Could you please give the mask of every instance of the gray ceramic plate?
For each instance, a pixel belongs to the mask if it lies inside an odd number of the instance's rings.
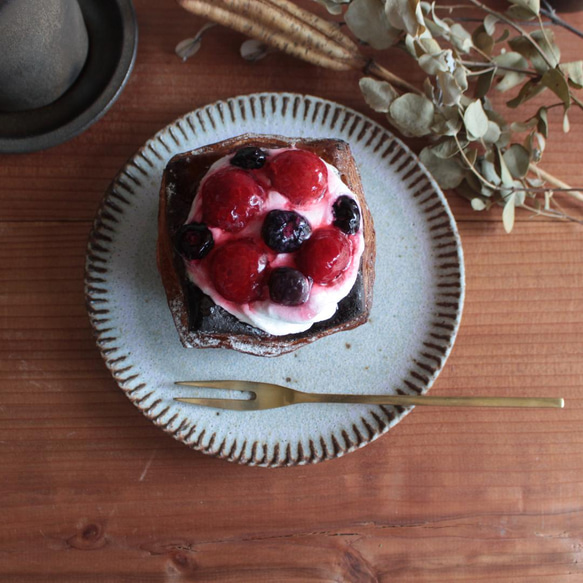
[[[353,110],[315,97],[281,93],[244,96],[215,103],[184,116],[151,138],[120,172],[104,197],[90,236],[86,267],[86,295],[89,312],[105,362],[123,391],[144,414],[173,437],[195,449],[235,462],[272,467],[310,463],[337,457],[371,442],[400,420],[408,410],[386,406],[310,404],[257,412],[222,411],[174,402],[173,397],[193,393],[187,389],[173,386],[175,380],[231,378],[273,382],[309,391],[359,393],[424,393],[431,387],[452,348],[461,317],[464,291],[463,255],[454,219],[439,188],[409,149],[385,129]],[[247,132],[302,137],[335,137],[349,142],[360,171],[377,233],[376,281],[370,322],[354,330],[329,336],[293,353],[273,358],[263,358],[222,349],[182,349],[169,311],[156,266],[157,211],[159,186],[164,166],[172,155]],[[228,396],[208,390],[199,391],[204,396]]]
[[[119,96],[131,73],[136,55],[138,38],[137,21],[131,0],[79,0],[89,37],[89,52],[85,66],[72,87],[60,98],[47,106],[29,111],[11,112],[0,112],[0,153],[21,153],[37,151],[58,145],[80,134],[103,116]]]

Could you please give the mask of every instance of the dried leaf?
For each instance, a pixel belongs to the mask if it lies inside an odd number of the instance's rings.
[[[515,193],[512,193],[506,197],[503,211],[502,216],[503,225],[506,233],[510,233],[513,229],[515,218]]]
[[[517,133],[529,131],[530,130],[537,126],[538,121],[536,116],[531,118],[525,122],[512,122],[510,127],[512,131]]]
[[[482,211],[486,209],[487,207],[486,203],[481,199],[476,197],[471,200],[471,205],[473,210],[478,211]]]
[[[568,77],[568,81],[570,85],[577,89],[583,88],[583,61],[574,61],[576,62],[562,63],[559,67],[564,74]]]
[[[519,85],[523,82],[526,77],[524,74],[511,71],[507,71],[502,79],[496,86],[496,91],[504,92],[509,90]]]
[[[504,160],[511,174],[515,178],[521,178],[525,176],[529,170],[530,158],[530,152],[520,144],[512,144],[503,155]]]
[[[336,15],[341,14],[343,9],[343,5],[349,4],[351,0],[313,0],[315,1],[324,6],[325,6],[329,13]]]
[[[525,21],[532,20],[537,17],[532,11],[523,7],[514,5],[509,7],[505,14],[515,21]]]
[[[194,37],[185,39],[179,43],[175,48],[175,54],[184,61],[196,54],[201,46],[203,35],[210,29],[217,25],[213,23],[207,23],[200,29]]]
[[[546,89],[546,86],[539,82],[533,80],[529,80],[522,86],[518,95],[518,96],[507,102],[507,106],[511,108],[515,108],[527,101],[533,98],[539,94]]]
[[[420,36],[425,30],[425,22],[419,0],[386,0],[385,7],[385,11],[389,24],[397,29],[403,30],[415,37]]]
[[[454,106],[450,107],[443,107],[436,111],[433,122],[432,129],[433,132],[439,135],[446,136],[454,136],[458,133],[462,126],[462,120],[458,108]]]
[[[492,55],[493,48],[495,43],[492,35],[488,33],[483,25],[478,26],[472,34],[472,40],[474,45],[483,52],[488,55]]]
[[[255,62],[265,57],[269,52],[269,47],[260,41],[254,39],[250,39],[242,43],[240,50],[241,57],[246,60],[251,62]]]
[[[477,159],[478,154],[477,150],[470,147],[464,149],[465,156],[466,158],[466,162],[470,167],[474,167]]]
[[[514,181],[501,151],[498,147],[497,149],[498,157],[498,161],[500,169],[500,175],[501,181],[503,185],[509,187],[513,186]]]
[[[508,29],[504,29],[504,30],[498,39],[496,39],[495,43],[501,43],[505,41],[509,38],[510,34],[510,32]]]
[[[538,119],[537,127],[538,131],[546,138],[548,138],[548,116],[546,107],[541,107],[538,111],[536,115]]]
[[[442,159],[436,156],[432,153],[430,148],[426,147],[420,153],[419,158],[433,176],[440,186],[444,189],[457,188],[464,178],[465,172],[456,159]]]
[[[529,66],[528,62],[520,53],[511,51],[511,52],[502,53],[493,58],[494,63],[499,66],[517,69],[528,70]],[[515,71],[510,71],[500,68],[496,70],[497,74],[503,75],[503,78],[496,87],[498,91],[503,92],[509,90],[518,85],[525,79],[525,74]]]
[[[441,100],[444,105],[448,106],[452,106],[460,104],[463,94],[468,88],[466,72],[462,67],[459,67],[454,70],[453,74],[449,72],[438,72],[437,77],[437,84],[441,92]]]
[[[554,41],[554,35],[552,30],[545,30],[544,35],[542,31],[535,31],[530,35],[537,43],[547,58],[550,63],[550,67],[529,39],[523,36],[518,36],[511,39],[509,43],[512,49],[531,61],[534,67],[539,73],[543,73],[550,68],[554,68],[559,64],[560,54],[559,48]]]
[[[563,132],[567,134],[570,130],[570,124],[568,116],[568,111],[569,110],[565,109],[563,119]]]
[[[496,56],[492,59],[494,63],[503,67],[509,67],[513,68],[518,69],[528,70],[529,64],[525,57],[519,53],[514,51],[510,51]],[[504,75],[507,73],[502,69],[497,70],[497,74]]]
[[[451,26],[450,31],[450,36],[449,40],[457,50],[463,53],[468,53],[471,49],[473,45],[472,36],[460,23],[456,23]]]
[[[438,29],[442,36],[447,36],[449,33],[450,27],[449,23],[442,19],[441,19],[436,15],[435,8],[436,3],[433,1],[431,8],[432,21]]]
[[[488,132],[488,118],[484,110],[480,100],[475,100],[467,107],[464,113],[464,123],[468,136],[469,140],[476,140],[481,138]]]
[[[498,23],[498,17],[494,16],[496,15],[489,14],[485,17],[483,26],[487,34],[493,37],[495,33],[495,28],[497,21]]]
[[[459,150],[458,144],[454,138],[447,137],[438,143],[429,147],[433,155],[439,158],[443,159],[447,159],[452,157],[458,154]],[[463,148],[467,143],[462,145]]]
[[[393,101],[390,106],[389,111],[390,118],[396,127],[407,137],[418,137],[430,134],[434,115],[434,108],[433,103],[424,96],[412,93],[406,93]]]
[[[492,144],[497,143],[500,138],[501,134],[501,130],[498,124],[494,121],[488,120],[488,129],[482,138],[484,142]]]
[[[397,98],[399,94],[391,84],[385,81],[380,81],[370,77],[365,77],[359,80],[359,85],[367,104],[374,110],[378,112],[388,112],[390,104]]]
[[[569,87],[564,74],[560,71],[559,67],[554,69],[550,69],[544,73],[541,79],[541,84],[547,87],[552,91],[560,98],[567,108],[570,106],[571,101]]]
[[[531,160],[535,164],[539,162],[541,158],[545,148],[546,142],[544,137],[541,133],[537,132],[532,132],[527,138],[524,143],[524,147],[530,152]]]
[[[501,179],[496,169],[496,165],[483,157],[480,165],[482,174],[487,181],[496,186],[501,185]]]
[[[526,10],[532,13],[533,17],[534,16],[538,15],[540,11],[540,0],[509,0],[511,4],[513,4]]]
[[[442,49],[439,43],[432,38],[428,37],[422,37],[417,39],[416,38],[416,43],[422,51],[421,55],[425,53],[430,54],[434,54],[442,52]]]
[[[433,86],[429,78],[430,77],[426,77],[423,82],[423,90],[427,98],[431,100],[431,101],[435,101],[435,91]]]
[[[452,71],[455,67],[455,61],[451,50],[447,49],[434,54],[424,54],[418,58],[419,66],[429,75],[436,75],[440,72]]]
[[[345,14],[345,21],[349,28],[358,39],[370,45],[372,48],[381,50],[389,47],[396,43],[401,37],[401,32],[390,25],[385,14],[384,7],[382,0],[353,0]]]
[[[475,97],[479,99],[483,98],[489,91],[495,74],[495,70],[493,69],[480,74],[475,88]]]

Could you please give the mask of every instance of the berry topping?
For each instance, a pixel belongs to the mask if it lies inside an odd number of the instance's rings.
[[[182,226],[178,231],[175,238],[175,243],[178,250],[183,257],[188,260],[202,259],[210,252],[214,245],[214,241],[212,233],[205,224],[193,222]]]
[[[303,150],[288,150],[279,154],[270,161],[269,168],[273,188],[285,196],[295,205],[304,206],[318,201],[324,194],[327,184],[327,169],[323,161],[313,153]]]
[[[241,168],[250,170],[262,168],[265,164],[267,157],[266,153],[258,147],[249,146],[239,149],[231,159],[230,164]]]
[[[322,229],[315,232],[312,236],[302,247],[299,253],[298,261],[300,269],[317,284],[326,285],[332,282],[348,267],[351,255],[350,250],[350,242],[346,236],[337,229]]]
[[[218,293],[228,300],[237,303],[245,303],[260,299],[262,297],[264,273],[267,262],[266,256],[262,253],[251,239],[239,239],[230,241],[215,250],[212,256],[211,279]]]
[[[356,201],[348,195],[342,195],[337,199],[333,205],[333,212],[335,219],[332,223],[346,234],[352,235],[358,232],[360,225],[360,210]]]
[[[244,228],[255,215],[260,212],[265,200],[265,192],[249,173],[235,168],[226,168],[217,172],[209,177],[204,184],[201,190],[203,219],[209,226],[223,229],[230,232],[237,232]]]
[[[309,238],[311,234],[311,228],[307,220],[299,214],[293,211],[273,210],[267,214],[262,227],[262,236],[268,247],[278,252],[287,253],[295,251],[301,246],[303,242]]]
[[[271,300],[276,303],[288,306],[297,306],[306,302],[310,294],[311,284],[310,280],[299,271],[295,269],[287,267],[282,267],[272,270],[269,281],[269,289]]]

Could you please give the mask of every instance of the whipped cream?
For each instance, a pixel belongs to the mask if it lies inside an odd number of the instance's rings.
[[[208,259],[212,259],[212,254],[200,260],[185,261],[187,274],[191,281],[221,307],[241,321],[277,336],[299,333],[309,329],[314,323],[326,320],[333,316],[341,300],[348,295],[356,281],[364,248],[364,240],[361,209],[360,229],[353,235],[347,235],[351,248],[350,261],[346,269],[332,282],[326,285],[313,284],[308,301],[298,306],[286,306],[272,302],[267,291],[264,299],[242,304],[231,302],[220,295],[211,281]],[[272,210],[292,210],[298,212],[309,221],[313,233],[318,229],[332,226],[334,219],[332,207],[337,198],[342,195],[349,196],[356,201],[356,197],[341,180],[339,170],[322,160],[327,168],[327,188],[323,197],[318,201],[301,208],[296,207],[284,196],[272,188],[267,174],[258,169],[252,172],[261,175],[261,183],[266,191],[266,200],[261,212],[243,229],[236,233],[229,233],[219,228],[209,227],[215,241],[215,248],[230,240],[242,238],[251,238],[256,241],[261,241],[261,227],[266,214]],[[205,182],[210,176],[229,165],[234,154],[221,158],[213,164],[201,182],[186,222],[202,222],[202,198],[199,194]],[[295,267],[293,253],[278,253],[264,246],[269,268],[286,267]],[[269,158],[295,148],[264,149]]]

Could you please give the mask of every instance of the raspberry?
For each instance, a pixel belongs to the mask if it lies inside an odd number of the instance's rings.
[[[360,210],[356,201],[349,196],[345,195],[341,195],[333,204],[333,212],[335,219],[332,223],[346,234],[352,235],[358,232],[360,228]]]
[[[287,253],[296,251],[311,234],[311,228],[307,220],[302,216],[294,211],[272,210],[266,216],[262,228],[262,237],[268,247],[278,252]]]
[[[235,168],[225,168],[208,177],[201,190],[203,221],[213,227],[217,227],[230,232],[237,232],[244,228],[248,223],[262,208],[265,201],[265,191],[246,171]]]
[[[297,306],[306,302],[309,297],[311,288],[311,281],[299,271],[295,269],[287,267],[275,268],[271,273],[269,280],[269,285],[270,297],[273,302],[283,305],[290,306]]]
[[[327,169],[323,161],[313,153],[303,150],[286,150],[272,159],[268,166],[273,188],[288,198],[294,205],[303,206],[317,202],[324,194],[327,184]]]
[[[202,259],[211,251],[214,245],[214,240],[211,232],[205,224],[193,222],[182,226],[178,231],[175,238],[175,244],[178,250],[183,257],[188,260]]]
[[[351,257],[349,240],[343,233],[335,229],[322,229],[315,232],[309,240],[304,244],[299,252],[298,263],[301,270],[306,276],[311,277],[316,284],[327,285],[331,283],[348,267]]]
[[[212,256],[210,276],[217,292],[229,301],[241,304],[257,300],[262,297],[265,269],[267,262],[266,256],[262,253],[251,239],[236,239],[228,242],[216,249]]]

